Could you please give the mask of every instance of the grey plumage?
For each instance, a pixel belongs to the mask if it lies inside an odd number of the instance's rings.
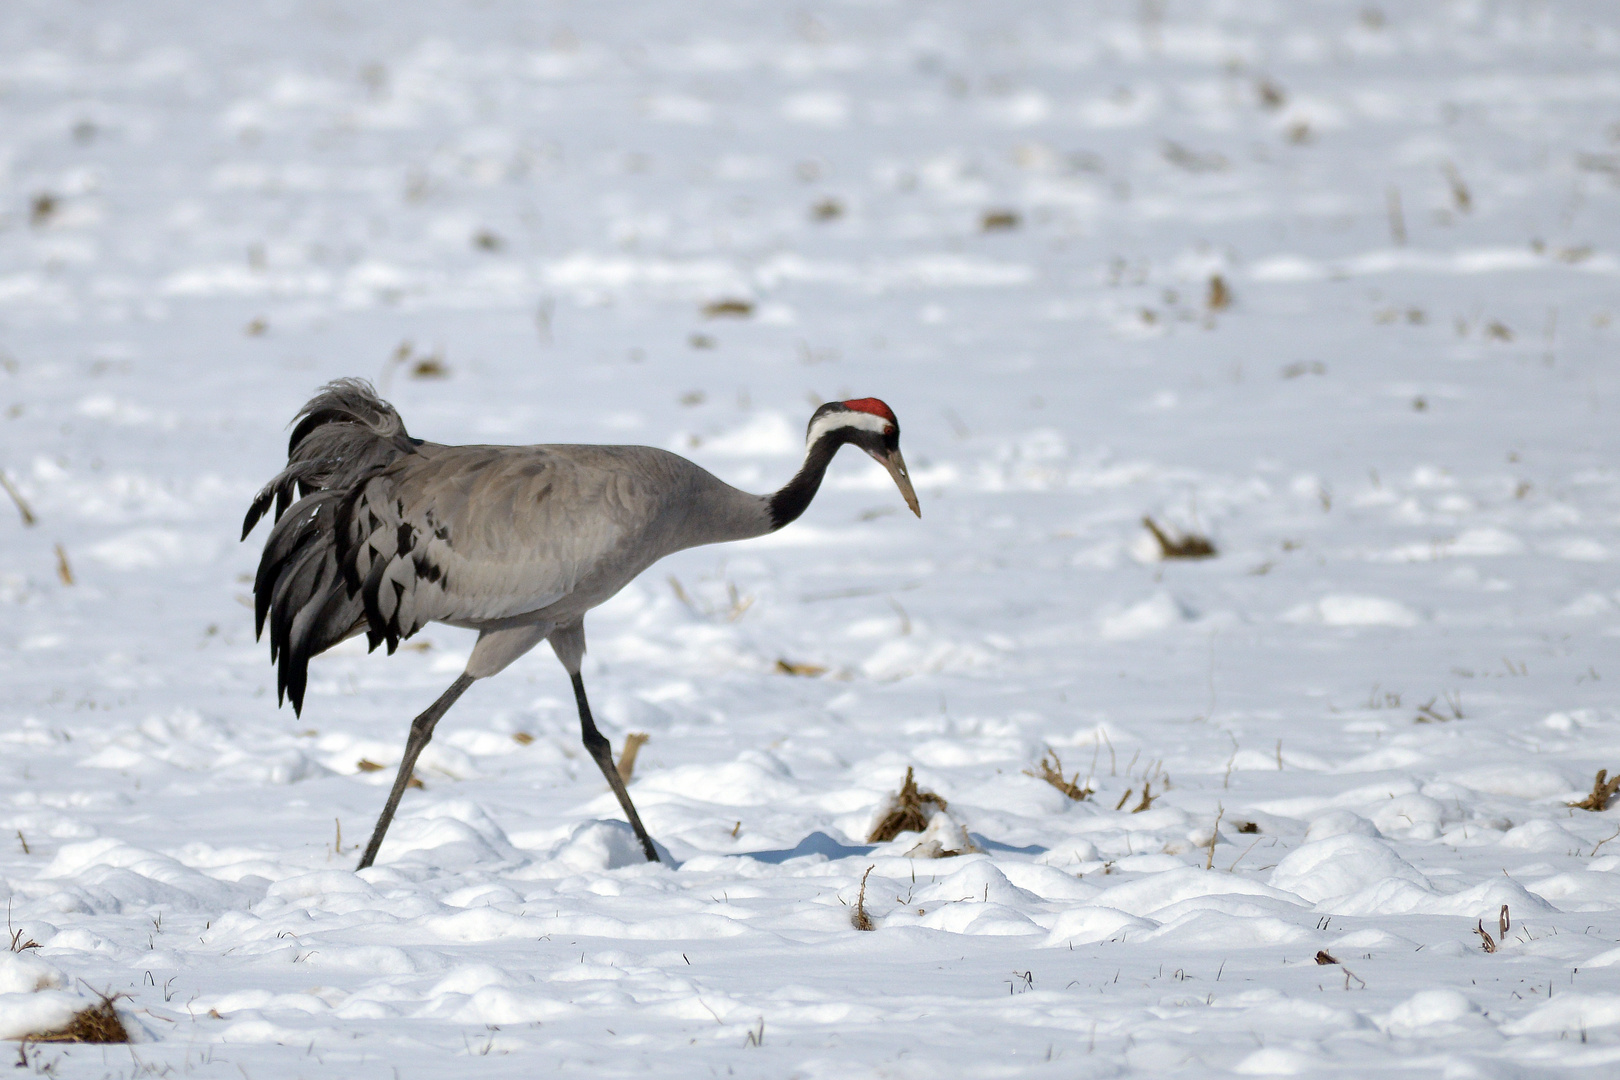
[[[473,680],[494,674],[542,640],[549,640],[574,681],[586,744],[601,765],[607,750],[590,717],[578,668],[584,651],[583,616],[663,556],[697,545],[764,535],[798,516],[813,496],[828,462],[841,444],[852,441],[888,467],[914,511],[916,505],[898,448],[898,422],[876,399],[830,404],[817,412],[804,465],[790,484],[771,497],[740,492],[684,458],[649,446],[447,446],[411,438],[397,412],[360,380],[346,379],[325,386],[296,416],[286,466],[255,498],[244,521],[243,538],[274,505],[273,524],[254,583],[256,629],[261,635],[268,622],[272,660],[278,664],[278,694],[303,709],[309,659],[356,633],[391,651],[433,621],[481,631],[465,674],[413,727],[407,757],[362,866],[371,863],[413,763],[439,717]],[[614,770],[602,766],[651,858],[657,857]]]

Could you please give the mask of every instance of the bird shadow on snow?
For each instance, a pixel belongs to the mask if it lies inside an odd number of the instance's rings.
[[[1020,847],[989,839],[980,834],[969,832],[969,836],[978,847],[987,852],[999,852],[1032,855],[1038,855],[1046,853],[1049,849],[1043,846],[1034,844]]]
[[[824,832],[818,830],[808,835],[793,848],[743,853],[744,857],[767,863],[780,864],[792,859],[813,855],[824,855],[832,860],[856,856],[864,856],[875,850],[875,845],[844,845]]]
[[[870,855],[879,845],[846,845],[819,830],[808,835],[793,848],[744,853],[744,857],[767,863],[780,864],[792,859],[813,855],[823,855],[831,860]],[[1044,854],[1048,849],[1038,845],[1017,847],[989,839],[976,833],[969,833],[970,837],[979,848],[987,852],[1003,852],[1033,855]]]

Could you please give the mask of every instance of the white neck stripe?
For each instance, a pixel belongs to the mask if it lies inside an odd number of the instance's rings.
[[[851,410],[830,412],[814,421],[807,434],[807,445],[812,445],[825,435],[834,430],[842,428],[855,428],[861,430],[882,433],[892,426],[888,420],[874,414]]]

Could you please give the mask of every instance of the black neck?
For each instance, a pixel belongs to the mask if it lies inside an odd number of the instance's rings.
[[[839,448],[846,440],[841,432],[833,431],[824,435],[808,448],[802,467],[789,483],[768,498],[772,530],[779,529],[801,516],[817,493],[827,467]]]

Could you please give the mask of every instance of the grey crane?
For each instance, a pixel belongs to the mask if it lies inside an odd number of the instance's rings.
[[[874,398],[825,403],[809,419],[804,463],[783,489],[764,496],[739,491],[681,456],[651,447],[614,445],[450,446],[410,437],[397,411],[362,380],[341,379],[324,386],[295,417],[286,467],[257,494],[244,520],[243,540],[274,504],[273,524],[254,581],[256,634],[269,624],[271,658],[277,665],[278,701],[289,699],[301,716],[310,658],[359,633],[389,652],[432,621],[480,631],[465,669],[432,705],[413,720],[398,772],[357,870],[372,865],[420,756],[440,719],[475,681],[496,674],[545,639],[571,678],[584,744],[616,796],[649,861],[659,858],[613,762],[610,744],[594,724],[581,675],[585,616],[660,558],[689,547],[766,535],[797,519],[811,502],[837,449],[851,443],[885,466],[913,513],[921,512],[900,451],[898,422],[889,406]]]

